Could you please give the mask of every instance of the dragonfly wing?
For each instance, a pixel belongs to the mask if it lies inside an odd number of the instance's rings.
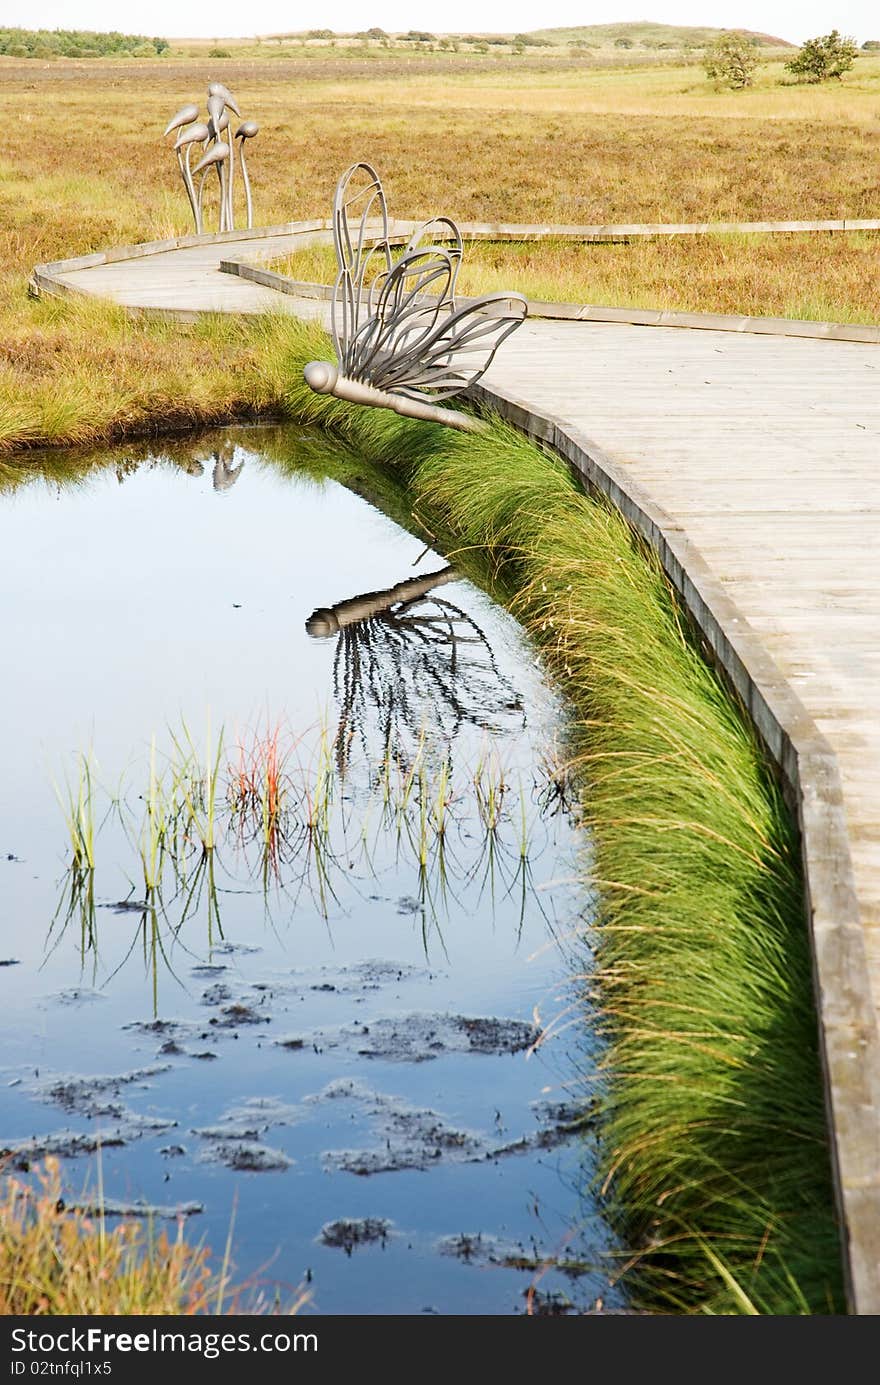
[[[393,359],[401,364],[419,356],[422,342],[430,339],[440,322],[448,319],[452,311],[450,292],[455,272],[454,261],[444,248],[434,247],[405,253],[382,279],[371,314],[358,329],[347,359],[351,377],[375,383],[375,373]]]
[[[463,252],[463,243],[461,234],[457,225],[452,219],[445,216],[437,216],[422,224],[412,235],[406,247],[405,254],[443,243],[452,262],[453,272],[449,292],[450,305],[454,308],[455,288]]]
[[[424,397],[425,391],[435,398],[448,398],[466,388],[480,378],[490,365],[499,346],[523,321],[527,312],[527,302],[520,294],[496,293],[476,300],[447,315],[438,315],[432,323],[425,322],[425,330],[406,342],[403,349],[377,361],[370,382],[380,389],[414,398]]]
[[[363,313],[362,297],[364,288],[376,272],[387,274],[391,268],[387,205],[380,178],[370,164],[358,163],[349,168],[340,178],[335,191],[333,206],[333,239],[338,271],[331,307],[332,332],[338,360],[346,371],[349,348],[358,331]]]

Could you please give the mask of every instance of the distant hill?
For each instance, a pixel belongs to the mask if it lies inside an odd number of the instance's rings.
[[[703,47],[715,40],[719,34],[728,30],[710,27],[692,27],[635,21],[623,23],[592,25],[569,28],[555,28],[532,31],[530,37],[556,44],[584,41],[603,45],[612,44],[618,40],[629,41],[636,47],[658,48],[665,45],[678,50],[685,46]],[[735,31],[747,34],[761,47],[794,48],[798,45],[768,34],[743,29]]]

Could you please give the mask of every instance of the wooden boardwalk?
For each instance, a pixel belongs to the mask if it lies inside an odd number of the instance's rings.
[[[880,580],[880,344],[588,321],[529,320],[506,343],[478,390],[526,430],[556,446],[648,535],[784,771],[801,823],[843,1237],[854,1313],[880,1313]],[[217,269],[221,258],[254,255],[255,245],[226,239],[108,263],[47,268],[39,290],[97,293],[130,306],[188,314],[208,310],[254,312],[269,308],[325,316],[326,302],[292,298]],[[287,251],[296,238],[288,230],[259,243],[260,257]]]

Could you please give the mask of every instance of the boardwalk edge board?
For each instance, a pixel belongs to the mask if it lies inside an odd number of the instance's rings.
[[[528,316],[553,320],[573,320],[645,326],[671,327],[780,336],[792,336],[880,344],[880,325],[835,323],[810,320],[634,308],[546,301],[528,299]],[[236,259],[222,259],[218,266],[220,271],[297,298],[331,300],[333,293],[332,286],[308,281],[294,280],[253,261]],[[309,236],[309,244],[330,239],[316,234]],[[460,296],[456,301],[463,305],[475,300]]]

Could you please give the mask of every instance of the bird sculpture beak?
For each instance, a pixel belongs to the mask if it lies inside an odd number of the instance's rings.
[[[189,124],[197,119],[198,115],[198,107],[194,104],[190,103],[181,108],[175,115],[168,124],[165,129],[164,133],[165,137],[175,129],[183,125]]]
[[[229,154],[229,145],[223,142],[219,142],[210,149],[195,166],[192,171],[193,175],[197,174],[206,168],[215,163],[221,162],[227,158]]]
[[[219,96],[223,101],[236,115],[240,117],[240,112],[238,104],[229,89],[222,83],[216,82],[212,82],[208,88],[208,92],[209,98],[213,96]]]
[[[209,128],[206,124],[199,122],[180,132],[175,142],[174,149],[178,150],[189,143],[200,142],[208,138],[210,134]]]

